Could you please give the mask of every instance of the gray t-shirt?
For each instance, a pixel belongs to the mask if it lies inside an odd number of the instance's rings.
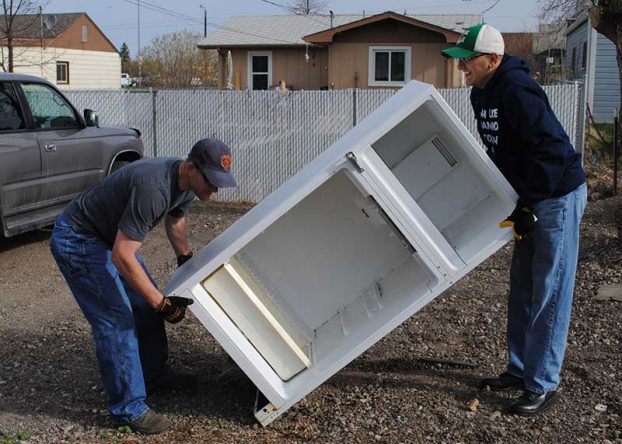
[[[118,229],[135,241],[144,241],[149,231],[167,214],[177,218],[183,217],[187,212],[191,203],[195,196],[193,192],[180,190],[177,184],[180,159],[170,158],[153,158],[133,162],[93,186],[74,199],[64,211],[67,220],[77,232],[93,235],[113,246]]]

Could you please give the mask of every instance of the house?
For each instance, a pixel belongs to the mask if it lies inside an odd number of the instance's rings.
[[[505,51],[510,54],[520,57],[528,63],[531,73],[535,80],[541,84],[550,84],[563,78],[563,63],[565,51],[565,37],[557,25],[544,24],[540,24],[537,32],[523,32],[503,33],[505,45]]]
[[[603,123],[613,123],[614,110],[618,108],[620,103],[620,82],[615,45],[591,26],[590,20],[587,12],[583,12],[566,28],[566,66],[567,78],[573,80],[586,81],[586,101],[596,122]]]
[[[28,14],[15,16],[13,28],[14,42],[14,72],[39,76],[65,89],[105,89],[120,88],[121,61],[117,49],[86,13],[63,13],[61,14]],[[8,51],[6,45],[6,33],[4,21],[0,21],[0,44],[2,44],[2,62],[8,70]]]
[[[412,79],[428,82],[440,88],[462,86],[462,77],[455,60],[443,58],[439,51],[455,44],[465,29],[482,21],[481,15],[404,15],[389,11],[372,16],[354,15],[302,15],[234,17],[225,22],[218,30],[207,35],[198,45],[201,49],[217,49],[219,57],[219,87],[223,88],[229,83],[236,89],[273,89],[283,80],[289,89],[315,90],[319,89],[372,88],[400,87]]]

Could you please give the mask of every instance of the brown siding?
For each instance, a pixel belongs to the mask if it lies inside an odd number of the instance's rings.
[[[309,48],[309,62],[305,62],[305,48],[253,48],[253,51],[270,51],[272,55],[272,87],[276,86],[281,79],[285,80],[287,86],[291,89],[317,90],[323,87],[332,87],[337,89],[355,88],[355,77],[358,77],[357,88],[368,88],[369,46],[411,46],[411,75],[413,79],[430,83],[438,88],[455,87],[461,86],[461,75],[454,63],[448,61],[440,54],[441,50],[451,46],[444,42],[432,43],[406,43],[402,41],[342,42],[330,45],[328,49],[322,48]],[[234,88],[247,89],[247,71],[248,49],[232,49]],[[224,68],[226,49],[222,49],[222,54],[219,60],[221,65],[219,86],[224,88]]]
[[[301,48],[299,49],[277,49],[272,51],[273,63],[273,86],[276,86],[281,79],[285,80],[287,86],[291,89],[296,89],[315,90],[328,86],[328,81],[327,64],[328,58],[326,49],[312,48],[308,51],[309,59],[308,63],[305,58],[305,49]]]
[[[334,43],[344,43],[348,42],[355,43],[367,43],[372,42],[383,43],[405,42],[409,43],[413,42],[424,43],[445,43],[446,39],[442,34],[417,27],[394,20],[384,20],[384,21],[373,23],[363,27],[353,29],[343,33],[336,34],[333,40]]]
[[[272,83],[271,87],[275,87],[281,79],[285,81],[288,88],[298,90],[302,89],[313,90],[328,86],[328,49],[309,49],[309,62],[305,62],[305,48],[255,48],[251,51],[244,49],[231,49],[232,54],[234,77],[234,84],[236,77],[240,79],[239,85],[233,85],[242,89],[248,88],[247,75],[248,52],[267,51],[272,52]],[[224,79],[219,82],[224,86]],[[224,56],[220,62],[224,64]],[[224,69],[220,77],[224,77]]]
[[[247,89],[247,59],[248,51],[240,49],[231,49],[232,56],[233,68],[233,77],[234,89]]]
[[[51,46],[70,49],[74,49],[109,52],[117,52],[116,48],[105,36],[93,22],[83,15],[76,20],[67,30],[54,39],[44,41],[46,46]],[[88,29],[88,37],[87,42],[82,43],[82,25],[86,25]]]
[[[355,88],[355,77],[358,77],[358,88],[368,88],[369,46],[409,46],[403,42],[395,42],[337,43],[330,46],[329,77],[329,82],[333,82],[336,89]],[[412,79],[430,83],[439,88],[444,88],[447,84],[447,66],[444,58],[439,51],[447,47],[447,43],[416,43],[411,45],[411,75]]]
[[[444,58],[439,52],[447,45],[435,43],[437,44],[414,44],[412,55],[412,69],[411,73],[413,79],[425,82],[430,83],[439,88],[445,87],[446,83],[446,63]]]

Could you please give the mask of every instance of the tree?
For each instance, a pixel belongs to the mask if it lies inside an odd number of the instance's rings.
[[[328,6],[329,2],[324,0],[296,0],[288,2],[290,6],[287,8],[297,15],[311,15],[320,13],[325,12]]]
[[[119,54],[121,59],[122,67],[122,71],[127,73],[126,69],[126,65],[130,62],[131,62],[130,52],[128,46],[124,41],[119,51]]]
[[[198,49],[197,44],[202,37],[200,34],[185,30],[179,32],[168,33],[154,38],[142,52],[142,72],[149,77],[151,85],[169,88],[183,88],[201,86],[215,86],[217,82],[217,56],[214,50],[208,51]]]
[[[618,107],[618,135],[622,127],[622,25],[622,0],[539,0],[540,3],[548,17],[554,20],[560,20],[572,18],[576,16],[583,11],[587,11],[590,17],[592,26],[597,31],[615,44],[620,86],[620,103]]]
[[[37,11],[39,4],[36,0],[2,0],[2,17],[0,17],[0,39],[7,48],[7,57],[5,61],[4,56],[4,51],[2,51],[2,68],[6,71],[13,72],[14,68],[14,47],[15,39],[25,35],[32,34],[35,29],[35,21],[31,20],[17,20],[18,15],[33,13]]]

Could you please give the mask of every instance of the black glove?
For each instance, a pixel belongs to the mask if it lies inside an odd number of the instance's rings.
[[[194,301],[188,298],[176,296],[169,296],[164,298],[164,300],[159,310],[159,312],[167,322],[174,324],[179,322],[184,319],[187,306],[192,304]]]
[[[193,252],[192,251],[185,255],[181,255],[177,256],[177,264],[179,268],[193,256]]]
[[[528,234],[534,230],[538,219],[533,212],[531,205],[523,203],[519,201],[513,212],[504,220],[499,225],[500,228],[505,228],[509,227],[513,228],[514,234],[514,238],[517,240],[521,240],[523,236]]]

